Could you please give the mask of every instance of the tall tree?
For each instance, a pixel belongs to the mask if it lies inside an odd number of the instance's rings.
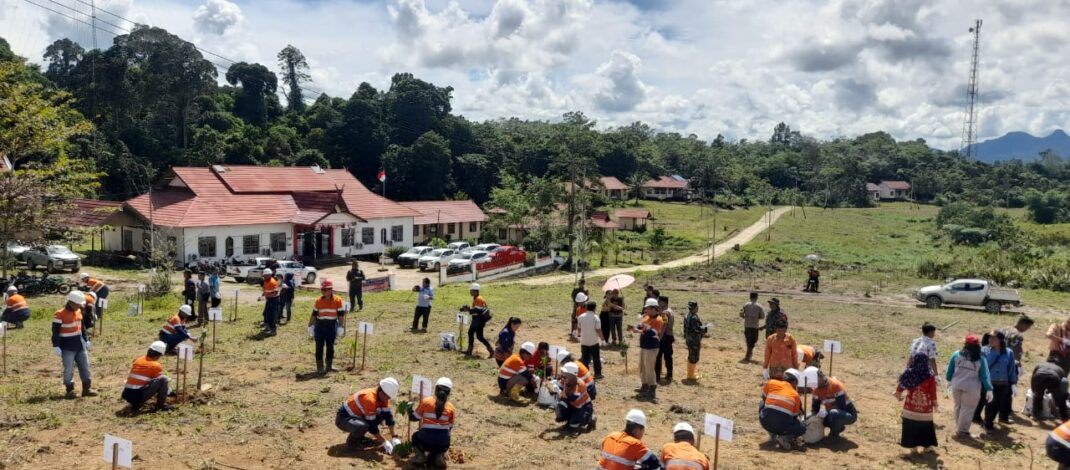
[[[92,130],[92,125],[84,119],[80,113],[70,107],[72,99],[70,93],[49,91],[41,84],[25,79],[26,66],[18,62],[0,62],[0,150],[17,166],[33,157],[58,153],[66,147],[72,137],[86,134]]]
[[[283,71],[282,80],[289,88],[287,94],[288,110],[293,111],[300,112],[305,109],[305,105],[302,95],[301,82],[306,82],[312,80],[307,71],[309,67],[305,57],[300,50],[291,45],[288,45],[278,53],[277,57],[279,64]]]
[[[400,73],[393,76],[390,89],[384,98],[386,117],[389,124],[393,143],[404,146],[410,145],[417,139],[429,131],[442,132],[442,124],[451,111],[451,99],[452,87],[438,87],[433,84],[416,78],[411,73]]]
[[[61,87],[68,88],[72,85],[71,80],[75,69],[82,59],[86,51],[77,43],[66,38],[62,38],[54,42],[46,48],[44,58],[49,64],[44,75]]]
[[[387,174],[390,190],[388,195],[391,199],[410,200],[441,200],[445,198],[447,189],[451,183],[451,158],[448,142],[436,133],[427,132],[416,140],[412,146],[406,147],[392,145],[383,156],[383,166]]]
[[[234,113],[250,124],[259,125],[265,124],[268,120],[269,99],[274,98],[278,83],[276,75],[261,64],[250,64],[243,61],[230,66],[226,74],[226,80],[232,85],[241,84],[241,90],[236,99]]]

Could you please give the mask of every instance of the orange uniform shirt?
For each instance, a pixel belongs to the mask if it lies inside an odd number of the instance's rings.
[[[163,365],[157,360],[150,360],[147,355],[138,358],[134,361],[126,381],[125,388],[135,389],[139,389],[147,386],[150,381],[159,377],[163,374]]]
[[[785,368],[798,368],[797,347],[795,340],[791,335],[786,333],[783,338],[778,338],[776,334],[770,335],[766,341],[764,360],[763,367],[768,368],[778,367]]]

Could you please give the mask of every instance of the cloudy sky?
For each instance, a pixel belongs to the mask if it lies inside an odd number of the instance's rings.
[[[1070,0],[441,0],[96,0],[97,6],[130,20],[164,28],[228,59],[262,62],[276,70],[275,54],[289,43],[299,47],[310,60],[313,90],[348,97],[363,80],[383,89],[394,72],[408,71],[437,84],[454,86],[454,111],[476,120],[513,116],[554,120],[568,110],[581,110],[604,127],[644,121],[660,129],[691,133],[708,140],[720,132],[730,138],[767,139],[778,121],[823,139],[884,129],[900,139],[924,138],[937,147],[958,147],[974,18],[983,18],[981,77],[981,139],[1020,129],[1040,136],[1067,125],[1070,109]],[[37,61],[50,41],[66,36],[90,46],[90,27],[30,4],[37,3],[86,21],[90,0],[0,0],[0,32],[18,53]],[[103,29],[130,28],[128,21],[100,12]],[[99,33],[100,45],[110,45],[112,34]]]

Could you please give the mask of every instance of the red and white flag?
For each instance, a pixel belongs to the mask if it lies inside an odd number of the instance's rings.
[[[377,177],[380,182],[385,182],[386,178],[386,174],[384,170],[380,170]]]

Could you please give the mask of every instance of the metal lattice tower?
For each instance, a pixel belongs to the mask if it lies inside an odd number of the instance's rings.
[[[968,29],[974,36],[971,65],[967,90],[966,104],[961,147],[964,154],[967,159],[973,159],[977,158],[976,142],[977,120],[976,109],[975,107],[978,93],[978,71],[979,53],[980,31],[982,23],[982,19],[977,19],[974,27]]]

